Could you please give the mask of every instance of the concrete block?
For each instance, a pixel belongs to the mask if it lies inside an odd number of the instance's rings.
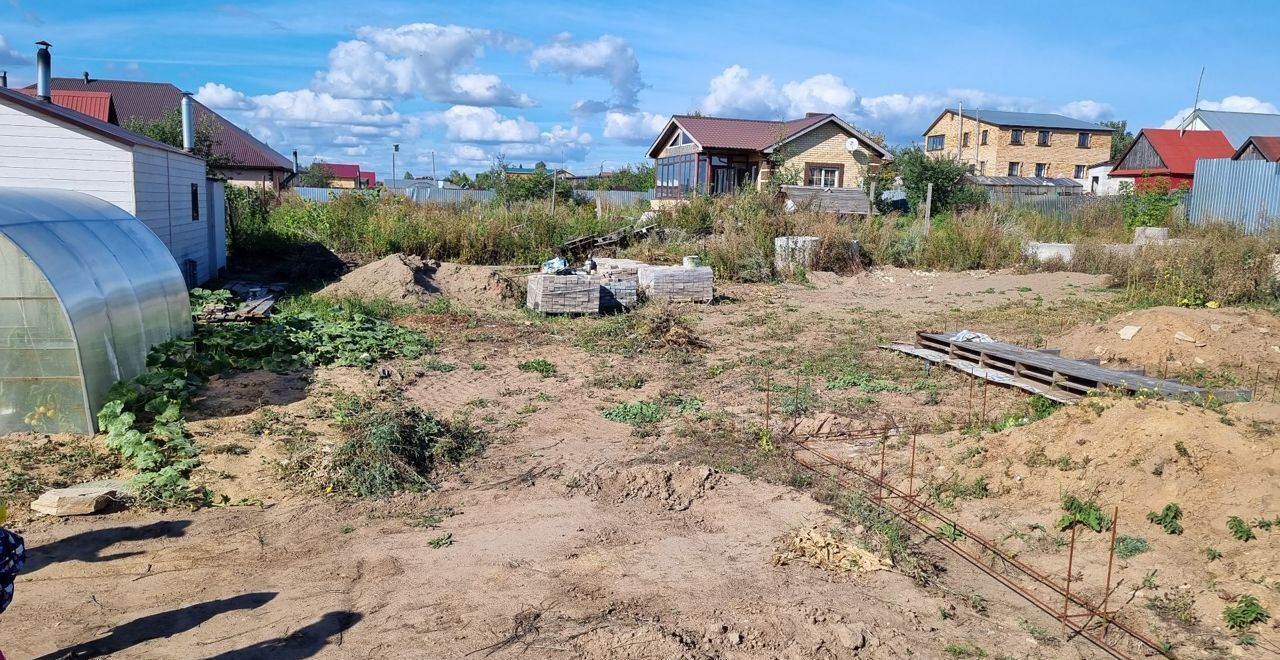
[[[1169,232],[1168,228],[1162,227],[1137,227],[1134,231],[1132,242],[1135,245],[1144,245],[1154,243],[1162,243],[1169,240]]]
[[[784,236],[775,238],[774,268],[778,273],[789,272],[801,268],[812,271],[816,262],[817,253],[821,241],[819,237],[805,236]]]
[[[1042,262],[1058,259],[1064,262],[1070,262],[1074,256],[1075,245],[1068,243],[1045,243],[1030,241],[1024,245],[1023,251],[1024,255],[1034,258]]]
[[[118,497],[119,489],[113,485],[82,485],[47,491],[31,503],[32,510],[48,515],[61,516],[91,515],[106,509],[112,500]]]
[[[647,300],[678,302],[697,302],[710,303],[713,297],[712,268],[704,266],[689,268],[678,266],[654,266],[644,265],[638,271],[639,288]]]

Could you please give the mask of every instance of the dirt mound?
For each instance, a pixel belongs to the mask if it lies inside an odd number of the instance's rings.
[[[689,509],[695,501],[701,498],[720,483],[722,475],[711,468],[682,466],[678,463],[672,466],[648,465],[620,469],[611,469],[592,475],[589,479],[585,489],[586,493],[600,499],[620,504],[633,500],[648,500],[658,502],[664,509],[672,511],[684,511]]]
[[[425,261],[415,256],[396,253],[355,269],[320,291],[317,295],[330,298],[347,297],[381,299],[402,303],[423,304],[441,295],[467,306],[490,306],[514,295],[514,287],[510,277],[504,275],[502,268]]]
[[[1111,368],[1144,367],[1149,373],[1177,375],[1198,369],[1231,371],[1244,386],[1250,385],[1256,369],[1260,366],[1264,376],[1272,376],[1280,366],[1280,318],[1267,312],[1241,309],[1188,309],[1176,307],[1158,307],[1124,313],[1102,323],[1082,327],[1048,342],[1049,347],[1061,350],[1064,356],[1075,358],[1096,358]],[[1120,333],[1127,327],[1138,327],[1136,334],[1126,341]]]
[[[1118,506],[1118,533],[1143,544],[1133,557],[1122,556],[1117,576],[1154,612],[1169,596],[1150,585],[1179,589],[1194,605],[1193,616],[1207,623],[1219,622],[1224,602],[1241,593],[1255,594],[1268,608],[1280,607],[1274,592],[1257,586],[1256,580],[1274,573],[1280,550],[1280,492],[1275,486],[1280,470],[1280,405],[1269,403],[1236,403],[1219,412],[1175,402],[1101,399],[1065,409],[1037,423],[971,441],[952,450],[969,457],[954,477],[965,485],[980,477],[987,481],[978,499],[966,499],[961,506],[965,517],[985,527],[991,536],[1004,539],[1005,551],[1021,555],[1049,571],[1062,570],[1065,535],[1056,530],[1064,495],[1095,501],[1108,520]],[[1076,559],[1086,577],[1081,589],[1097,588],[1103,581],[1107,554],[1107,535],[1084,530]],[[1172,503],[1181,513],[1171,531],[1148,518],[1166,512]],[[1252,538],[1241,540],[1227,523],[1235,516],[1252,527]],[[963,497],[974,498],[972,487]]]

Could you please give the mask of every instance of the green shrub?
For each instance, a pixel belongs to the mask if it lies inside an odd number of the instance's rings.
[[[1237,630],[1248,628],[1255,624],[1264,622],[1270,619],[1270,615],[1253,595],[1243,595],[1238,598],[1235,606],[1229,606],[1223,609],[1223,618],[1230,629]]]
[[[1243,542],[1256,539],[1256,537],[1251,526],[1245,521],[1237,516],[1231,516],[1227,522],[1227,527],[1234,538]]]
[[[1117,538],[1115,549],[1117,556],[1122,559],[1127,559],[1140,554],[1147,552],[1151,549],[1148,541],[1142,537],[1128,536],[1121,536]]]
[[[1102,512],[1098,504],[1092,500],[1082,501],[1072,495],[1066,495],[1062,502],[1062,508],[1067,512],[1058,521],[1057,526],[1059,530],[1066,530],[1074,525],[1081,524],[1096,532],[1100,532],[1109,527],[1111,522],[1109,516]]]
[[[657,402],[642,402],[621,403],[603,412],[603,416],[611,421],[635,425],[651,424],[661,421],[665,416],[665,412]]]
[[[527,361],[517,364],[520,371],[530,372],[539,374],[543,378],[548,378],[554,376],[557,372],[557,368],[553,363],[541,358]]]
[[[1168,503],[1159,514],[1150,511],[1147,515],[1147,520],[1154,524],[1160,525],[1168,534],[1179,535],[1183,533],[1183,527],[1180,521],[1183,513],[1177,503]]]

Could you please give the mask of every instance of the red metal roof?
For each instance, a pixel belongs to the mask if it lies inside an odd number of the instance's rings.
[[[347,164],[325,163],[336,178],[349,179],[354,180],[361,175],[359,165],[353,164]]]
[[[86,82],[83,78],[52,78],[53,101],[59,104],[58,92],[101,92],[109,94],[120,123],[134,117],[149,121],[160,119],[180,107],[182,93],[180,89],[169,83],[90,79]],[[197,101],[194,105],[197,122],[209,116],[216,126],[214,138],[218,143],[214,151],[229,158],[235,167],[292,170],[293,165],[290,159],[278,153],[245,131]]]
[[[1118,161],[1123,164],[1135,144],[1144,136],[1165,164],[1166,168],[1146,169],[1139,170],[1115,168],[1111,171],[1110,176],[1132,176],[1172,174],[1187,175],[1194,175],[1196,159],[1230,158],[1236,152],[1223,132],[1214,130],[1142,129],[1137,137]]]
[[[760,151],[768,148],[811,126],[829,118],[831,114],[811,114],[803,118],[787,121],[739,119],[684,115],[673,115],[673,120],[704,148],[737,149]]]
[[[1241,146],[1239,150],[1238,149],[1232,158],[1239,159],[1251,144],[1256,147],[1265,160],[1272,162],[1280,162],[1280,136],[1250,136]]]
[[[114,142],[130,146],[144,146],[191,156],[180,150],[167,144],[127,130],[117,125],[105,122],[80,112],[64,107],[52,102],[46,102],[26,93],[14,89],[0,88],[0,102],[6,102],[23,110],[43,115],[52,119],[70,124],[89,131]]]
[[[359,177],[362,182],[362,187],[371,188],[375,186],[376,182],[376,173],[361,171]]]
[[[110,92],[99,92],[52,90],[51,97],[54,104],[82,113],[101,121],[111,123],[117,123]],[[35,96],[34,88],[30,87],[18,90],[29,95]]]

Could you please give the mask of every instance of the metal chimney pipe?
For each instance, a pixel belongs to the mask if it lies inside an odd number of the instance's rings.
[[[51,54],[48,49],[52,46],[46,41],[40,41],[35,44],[40,47],[36,54],[37,96],[41,99],[47,102],[51,101]]]
[[[194,116],[193,103],[190,92],[183,92],[181,104],[182,138],[184,151],[193,152],[195,145],[195,121]]]
[[[8,88],[7,71],[0,71],[0,88]]]
[[[293,151],[292,149],[293,163],[293,173],[297,174],[300,168],[299,165],[299,159],[298,152],[295,148]]]

